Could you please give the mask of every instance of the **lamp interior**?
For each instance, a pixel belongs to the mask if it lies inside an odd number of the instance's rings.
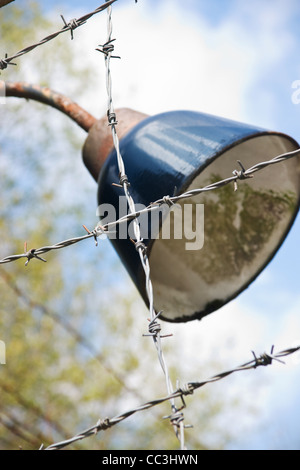
[[[228,185],[179,202],[180,206],[171,210],[164,220],[155,240],[152,244],[149,257],[155,303],[154,307],[163,311],[162,318],[168,321],[188,321],[195,318],[199,319],[217,309],[235,297],[251,283],[270,261],[284,240],[293,222],[299,208],[300,190],[300,158],[296,157],[266,168],[254,174],[253,178],[238,182],[238,190],[234,191],[233,185]],[[259,162],[268,160],[282,153],[297,149],[296,144],[283,135],[266,134],[252,137],[228,149],[216,158],[192,180],[186,190],[199,188],[228,177],[234,169],[238,169],[237,160],[241,161],[246,169]],[[175,239],[174,228],[182,224],[182,239]],[[203,215],[197,204],[204,208],[204,219],[197,221],[196,214]],[[194,249],[191,237],[195,232]],[[185,212],[185,205],[190,205],[190,210]],[[163,236],[170,229],[170,237]]]

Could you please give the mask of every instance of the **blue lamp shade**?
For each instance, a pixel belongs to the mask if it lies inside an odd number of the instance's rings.
[[[158,225],[153,231],[153,221],[139,219],[149,258],[154,295],[154,306],[157,311],[163,311],[161,319],[172,322],[184,322],[201,318],[218,309],[241,293],[261,272],[275,255],[290,230],[299,209],[300,191],[300,158],[296,157],[258,171],[253,178],[238,182],[238,190],[234,191],[233,184],[190,198],[181,200],[174,208],[163,207]],[[268,160],[280,154],[298,149],[298,143],[289,136],[201,113],[188,111],[169,112],[150,117],[134,115],[131,126],[126,122],[126,111],[118,110],[121,117],[120,148],[130,185],[130,192],[139,209],[167,195],[179,195],[191,189],[199,188],[231,176],[234,169],[239,169],[238,160],[247,168],[257,163]],[[98,201],[100,205],[109,204],[115,207],[117,218],[125,214],[121,212],[120,198],[124,195],[123,189],[114,185],[119,179],[117,157],[108,136],[107,122],[99,121],[88,137],[83,152],[85,164],[98,182]],[[124,228],[116,227],[117,233],[111,241],[146,304],[145,278],[138,253],[130,239],[130,233],[124,240]]]

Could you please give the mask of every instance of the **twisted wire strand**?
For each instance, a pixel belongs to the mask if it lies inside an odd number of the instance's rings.
[[[139,412],[144,411],[170,400],[178,398],[184,399],[185,396],[192,395],[194,391],[204,386],[221,380],[235,373],[245,371],[253,370],[259,367],[265,367],[273,364],[273,360],[284,364],[281,359],[300,351],[300,346],[298,346],[286,349],[277,353],[274,353],[274,346],[272,346],[271,353],[264,353],[258,357],[253,351],[253,359],[233,369],[228,370],[213,376],[210,378],[205,380],[189,382],[182,387],[178,388],[170,395],[150,401],[109,419],[100,420],[94,425],[82,432],[69,439],[53,444],[45,448],[41,445],[40,450],[60,450],[80,440],[82,440],[106,430],[123,421],[133,415]]]
[[[129,215],[136,212],[135,203],[129,191],[130,184],[125,171],[125,165],[120,150],[119,141],[116,129],[117,121],[113,103],[112,84],[110,64],[111,58],[116,57],[112,55],[114,48],[112,36],[113,27],[112,18],[112,7],[107,8],[107,40],[102,49],[105,57],[106,75],[106,85],[108,98],[107,107],[108,124],[110,125],[115,151],[116,151],[120,183],[123,187],[127,201],[129,210]],[[150,327],[157,323],[158,316],[155,311],[154,307],[153,290],[150,272],[150,265],[145,246],[142,239],[139,224],[135,217],[133,220],[133,226],[135,238],[135,247],[138,252],[145,276],[145,283],[146,291],[149,303],[150,320]],[[168,368],[163,354],[161,342],[160,327],[156,327],[152,334],[153,339],[157,352],[160,364],[164,373],[168,394],[172,394],[173,389],[169,374]],[[179,434],[177,425],[174,419],[174,430],[180,441],[181,441],[182,431]],[[173,400],[171,400],[172,413],[176,413],[177,409]],[[181,442],[182,449],[185,445]]]
[[[18,52],[11,56],[9,56],[6,54],[4,59],[0,59],[0,70],[4,70],[10,65],[17,65],[11,61],[30,52],[36,48],[54,39],[61,34],[70,31],[71,33],[71,39],[73,39],[73,31],[84,24],[92,17],[98,13],[106,9],[117,0],[109,0],[104,3],[97,8],[93,11],[77,19],[72,19],[68,24],[62,15],[61,15],[64,25],[61,29],[47,36],[38,42],[24,48]]]
[[[97,239],[101,236],[116,232],[112,230],[118,225],[129,222],[136,219],[142,215],[156,210],[167,201],[171,204],[174,204],[180,200],[183,199],[197,196],[204,192],[216,190],[226,185],[235,183],[238,179],[243,180],[245,177],[237,175],[235,170],[233,170],[234,176],[229,177],[204,187],[191,190],[176,196],[165,196],[157,200],[144,209],[132,212],[119,218],[118,220],[102,225],[98,223],[93,230],[86,235],[83,236],[73,237],[55,244],[31,250],[25,253],[6,256],[6,257],[0,260],[0,264],[3,264],[13,262],[23,258],[33,258],[48,252],[65,248],[90,238],[94,238],[97,244]],[[300,157],[300,149],[279,155],[269,160],[255,164],[244,172],[244,176],[251,177],[255,173],[262,170],[270,165],[277,164],[286,160],[297,157]],[[150,293],[150,300],[151,298],[151,291]]]
[[[167,388],[167,396],[147,403],[111,419],[99,420],[95,425],[70,439],[49,446],[46,450],[60,449],[80,440],[107,429],[134,414],[160,404],[166,401],[171,401],[172,414],[168,417],[173,425],[176,434],[181,444],[181,448],[184,449],[184,416],[181,410],[185,406],[184,396],[205,385],[222,379],[236,372],[254,369],[260,366],[270,365],[275,360],[282,363],[281,358],[299,351],[300,347],[288,349],[273,355],[273,347],[270,354],[265,353],[258,357],[253,352],[253,360],[236,368],[214,376],[205,381],[190,382],[183,387],[178,387],[174,392],[170,378],[167,365],[163,353],[161,343],[160,325],[157,321],[161,312],[156,313],[153,304],[153,289],[151,280],[150,267],[146,249],[142,239],[137,218],[143,213],[155,210],[163,204],[167,204],[170,207],[181,199],[197,196],[204,192],[214,190],[233,183],[236,191],[238,180],[243,180],[254,177],[254,173],[272,165],[300,155],[300,149],[280,155],[267,161],[258,163],[246,170],[238,160],[241,170],[233,170],[233,176],[201,188],[188,191],[180,195],[174,196],[167,195],[151,204],[145,209],[141,211],[137,211],[129,190],[130,184],[126,175],[124,162],[120,150],[119,141],[116,129],[117,122],[113,104],[110,62],[111,58],[119,58],[111,54],[114,50],[112,35],[112,10],[111,5],[117,0],[109,0],[92,12],[85,15],[78,19],[74,19],[67,23],[62,15],[64,28],[46,37],[40,41],[23,49],[10,57],[6,54],[4,59],[0,59],[0,70],[4,70],[10,65],[16,65],[11,61],[50,41],[63,32],[70,31],[72,40],[74,30],[88,21],[91,17],[107,8],[107,42],[98,50],[104,54],[106,67],[106,85],[108,98],[107,115],[109,124],[111,128],[114,145],[116,151],[119,170],[120,183],[123,187],[129,205],[129,214],[114,222],[102,226],[98,223],[92,232],[86,229],[88,234],[83,236],[71,238],[53,245],[35,249],[27,250],[27,246],[22,254],[8,256],[0,260],[0,264],[12,262],[22,258],[26,259],[26,266],[33,258],[46,262],[40,255],[49,251],[62,249],[93,237],[97,246],[99,236],[104,234],[109,235],[111,227],[133,220],[134,224],[135,245],[140,257],[145,275],[145,282],[149,305],[150,317],[149,332],[153,339],[157,350],[160,363],[165,376]],[[175,405],[175,398],[182,398],[183,406],[179,411]]]

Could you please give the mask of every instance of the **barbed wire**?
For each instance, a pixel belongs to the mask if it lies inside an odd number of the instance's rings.
[[[20,254],[10,255],[0,260],[0,264],[5,264],[26,258],[25,266],[34,258],[38,259],[46,263],[46,259],[41,259],[40,255],[47,253],[54,250],[59,250],[73,245],[88,239],[93,238],[97,247],[99,238],[108,238],[110,234],[116,234],[115,230],[111,230],[121,224],[130,222],[136,219],[142,215],[156,210],[164,204],[171,206],[182,199],[199,196],[202,193],[216,190],[230,184],[236,184],[238,180],[244,180],[253,177],[254,173],[262,170],[270,165],[277,164],[286,160],[300,156],[300,149],[297,150],[285,153],[277,156],[267,161],[261,162],[254,165],[248,169],[238,170],[233,170],[233,176],[223,179],[203,187],[194,189],[175,196],[171,196],[167,195],[151,203],[143,209],[128,214],[121,217],[115,221],[104,224],[98,223],[93,230],[89,230],[84,224],[83,226],[87,233],[86,235],[70,238],[52,245],[46,246],[36,249],[26,250],[26,243],[24,253]]]
[[[94,425],[82,432],[69,439],[53,444],[45,448],[41,445],[40,450],[60,450],[76,442],[97,434],[101,431],[105,431],[110,428],[137,413],[162,404],[167,401],[173,400],[179,397],[182,401],[182,410],[186,405],[184,397],[191,395],[198,389],[204,386],[221,380],[233,374],[238,372],[251,370],[272,365],[273,361],[276,361],[283,364],[282,358],[296,353],[300,351],[300,346],[286,349],[275,354],[274,351],[274,346],[272,346],[270,353],[264,353],[258,356],[252,351],[253,359],[237,367],[215,375],[210,378],[205,380],[189,382],[182,387],[178,387],[172,394],[161,398],[149,401],[137,407],[127,411],[112,418],[101,419]],[[181,414],[181,410],[179,410],[179,414]],[[170,418],[168,415],[166,418]]]
[[[50,246],[45,246],[41,248],[37,249],[33,249],[27,250],[27,244],[25,241],[24,253],[21,254],[8,256],[0,260],[0,264],[4,264],[12,262],[24,258],[26,258],[25,266],[27,266],[30,261],[35,258],[41,261],[46,262],[40,255],[54,250],[59,250],[67,247],[92,237],[99,237],[100,233],[98,228],[93,231],[94,232],[83,236],[71,238],[67,240],[60,242]]]
[[[184,429],[188,427],[184,423],[184,417],[183,410],[185,406],[184,397],[191,394],[197,389],[207,384],[218,381],[236,372],[254,369],[260,366],[270,365],[275,361],[282,362],[280,358],[294,353],[300,350],[300,346],[274,354],[273,346],[270,354],[265,353],[258,357],[253,353],[253,360],[233,369],[214,376],[204,381],[189,382],[183,387],[177,385],[174,392],[165,358],[163,354],[161,340],[161,328],[158,322],[161,312],[156,312],[154,308],[153,290],[147,248],[142,238],[138,218],[142,214],[156,210],[164,204],[171,208],[179,200],[198,196],[204,192],[218,189],[229,184],[233,184],[235,192],[238,188],[237,181],[254,177],[254,173],[272,165],[296,157],[300,156],[300,149],[279,155],[267,161],[258,163],[246,170],[241,161],[237,161],[241,169],[232,171],[232,176],[200,188],[197,188],[175,196],[166,195],[152,203],[144,209],[137,211],[134,201],[130,193],[130,184],[125,169],[125,165],[120,150],[120,146],[116,128],[118,123],[113,103],[110,60],[119,56],[113,55],[115,39],[112,38],[112,5],[116,0],[109,0],[95,10],[77,19],[73,19],[68,24],[61,14],[64,25],[60,30],[47,36],[40,41],[23,49],[9,58],[7,52],[4,59],[0,59],[0,70],[4,70],[10,65],[16,65],[13,60],[52,40],[62,33],[70,31],[72,40],[74,30],[87,22],[91,17],[107,8],[107,41],[97,49],[104,54],[106,70],[106,84],[108,101],[107,110],[108,125],[110,126],[119,170],[119,183],[123,188],[128,203],[129,213],[115,221],[103,225],[99,222],[92,231],[83,226],[87,233],[86,235],[72,238],[55,244],[35,249],[27,250],[27,242],[24,246],[24,253],[17,255],[8,256],[0,260],[0,264],[10,263],[20,259],[26,259],[25,266],[34,258],[43,262],[47,262],[41,255],[50,251],[62,249],[90,238],[94,239],[96,246],[99,238],[115,233],[116,226],[122,223],[133,222],[135,240],[133,240],[145,274],[145,285],[149,304],[150,320],[148,329],[150,335],[143,335],[152,337],[156,347],[160,364],[164,373],[167,387],[167,396],[159,399],[153,400],[110,419],[99,420],[94,426],[71,438],[49,446],[45,450],[58,450],[107,429],[137,413],[169,401],[172,409],[171,415],[164,417],[169,419],[180,442],[181,449],[185,449],[184,438]],[[178,409],[174,401],[181,398],[182,406]]]
[[[88,352],[94,360],[98,362],[102,369],[103,369],[122,386],[123,389],[133,394],[137,397],[140,397],[139,393],[133,388],[127,385],[123,374],[118,372],[108,364],[106,359],[102,353],[98,351],[91,341],[77,328],[76,328],[71,320],[69,320],[64,316],[52,310],[30,296],[28,292],[21,289],[14,281],[13,276],[6,272],[1,271],[0,274],[1,279],[3,280],[22,302],[30,308],[40,312],[41,314],[50,318],[59,325],[71,336],[76,340],[76,342]]]
[[[79,27],[87,23],[90,18],[106,9],[117,0],[109,0],[91,12],[86,14],[81,17],[77,19],[73,19],[67,23],[63,15],[61,15],[64,25],[61,29],[47,36],[38,42],[24,48],[10,57],[6,52],[4,59],[0,59],[0,70],[4,70],[10,65],[17,65],[11,61],[15,59],[30,52],[36,48],[54,39],[61,34],[70,31],[71,33],[71,39],[73,39],[73,31]]]
[[[113,26],[112,21],[112,7],[107,8],[107,42],[99,49],[104,55],[106,72],[107,104],[107,112],[108,124],[111,129],[112,137],[116,153],[119,172],[119,181],[124,191],[128,205],[129,211],[129,215],[136,213],[135,203],[130,192],[130,184],[125,169],[125,165],[120,150],[119,140],[116,128],[117,121],[113,103],[112,84],[110,64],[112,58],[120,58],[111,54],[114,52],[114,47],[112,35]],[[150,321],[148,328],[149,334],[153,339],[157,352],[159,361],[165,377],[167,392],[170,396],[173,391],[172,385],[167,364],[163,353],[161,341],[161,327],[157,320],[162,312],[157,313],[154,308],[154,304],[153,289],[150,272],[150,265],[147,253],[146,247],[141,236],[140,227],[136,217],[133,220],[133,229],[135,238],[134,242],[137,253],[138,252],[145,276],[145,285],[147,297],[149,304]],[[181,449],[185,449],[184,442],[184,436],[183,432],[184,428],[183,419],[183,415],[178,416],[178,410],[173,399],[171,402],[172,413],[170,417],[175,433],[181,444]]]

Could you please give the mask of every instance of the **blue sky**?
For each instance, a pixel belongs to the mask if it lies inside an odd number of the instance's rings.
[[[118,105],[130,106],[152,114],[172,109],[194,109],[246,122],[269,129],[285,132],[300,142],[300,104],[292,103],[292,83],[300,77],[300,62],[297,58],[300,48],[300,33],[298,28],[300,17],[300,3],[294,0],[279,0],[272,2],[265,0],[246,2],[239,0],[191,0],[181,1],[139,0],[138,5],[132,0],[119,0],[114,7],[115,13],[114,34],[120,38],[115,45],[123,59],[118,65],[113,81]],[[286,242],[272,264],[272,281],[269,286],[271,292],[280,287],[294,293],[298,290],[297,262],[300,258],[297,248],[300,231],[300,222],[297,220]],[[92,1],[82,2],[81,1],[53,1],[50,6],[59,5],[59,13],[69,9],[75,14],[94,9],[99,3]],[[251,292],[243,294],[245,301],[256,304]],[[296,271],[291,271],[291,262]],[[122,74],[120,79],[118,71]]]
[[[292,103],[292,83],[300,77],[300,34],[299,30],[300,4],[294,0],[255,0],[251,2],[240,0],[189,0],[181,1],[139,0],[138,5],[132,0],[119,0],[114,8],[114,34],[117,38],[116,47],[123,60],[115,66],[113,77],[116,106],[128,106],[152,114],[173,109],[193,109],[234,119],[270,129],[287,133],[300,142],[300,104]],[[300,267],[300,220],[298,219],[278,254],[257,281],[234,302],[221,311],[210,316],[196,333],[210,353],[212,340],[216,351],[225,357],[232,358],[232,366],[250,358],[245,354],[252,349],[262,353],[261,348],[269,348],[273,342],[281,349],[300,342],[300,291],[299,287]],[[235,446],[268,448],[274,446],[300,446],[299,439],[296,443],[287,432],[279,444],[274,437],[281,426],[299,434],[299,416],[295,411],[299,406],[298,394],[289,392],[298,382],[299,370],[297,361],[289,361],[285,371],[277,367],[267,374],[270,384],[265,396],[266,404],[264,415],[265,423],[272,423],[273,429],[252,440],[248,437]],[[81,1],[59,1],[50,5],[60,4],[60,11],[84,12],[99,5],[96,1],[86,1],[83,9]],[[224,338],[231,339],[236,346],[232,349],[226,350]],[[179,327],[176,331],[180,336],[184,327]],[[91,35],[96,33],[91,24]],[[282,407],[282,394],[286,401]],[[243,388],[243,378],[238,385]],[[287,385],[282,385],[283,378]]]
[[[238,0],[139,0],[119,0],[114,7],[114,35],[117,39],[116,51],[123,59],[112,66],[115,107],[127,106],[151,114],[176,109],[188,109],[206,112],[289,134],[300,142],[300,105],[292,102],[293,82],[300,79],[300,5],[298,0],[254,0],[250,2]],[[194,334],[208,350],[228,358],[233,366],[250,359],[248,353],[254,348],[258,353],[274,344],[282,349],[300,343],[300,252],[299,248],[300,222],[299,217],[282,248],[268,267],[246,292],[223,310],[212,315],[200,326],[193,326],[193,332],[182,326],[175,329],[178,335]],[[242,441],[235,446],[272,447],[275,443],[275,435],[282,427],[292,429],[294,434],[300,433],[299,423],[299,399],[295,389],[299,389],[299,361],[289,360],[284,372],[279,366],[267,374],[270,384],[265,394],[264,420],[274,425],[273,430],[249,442]],[[74,46],[91,44],[91,52],[81,59],[93,65],[95,59],[94,46],[105,41],[106,17],[102,14],[90,21],[88,26],[74,32]],[[57,12],[71,18],[96,8],[102,2],[71,0],[43,2],[47,9],[57,8]],[[107,96],[103,92],[103,102],[99,91],[99,100],[87,98],[87,108],[96,115],[104,114]],[[300,447],[300,440],[295,444],[288,432],[279,445]],[[235,345],[231,348],[225,348],[229,340]],[[65,92],[63,83],[58,91]],[[243,387],[242,377],[237,385]],[[286,399],[283,407],[282,396]]]

